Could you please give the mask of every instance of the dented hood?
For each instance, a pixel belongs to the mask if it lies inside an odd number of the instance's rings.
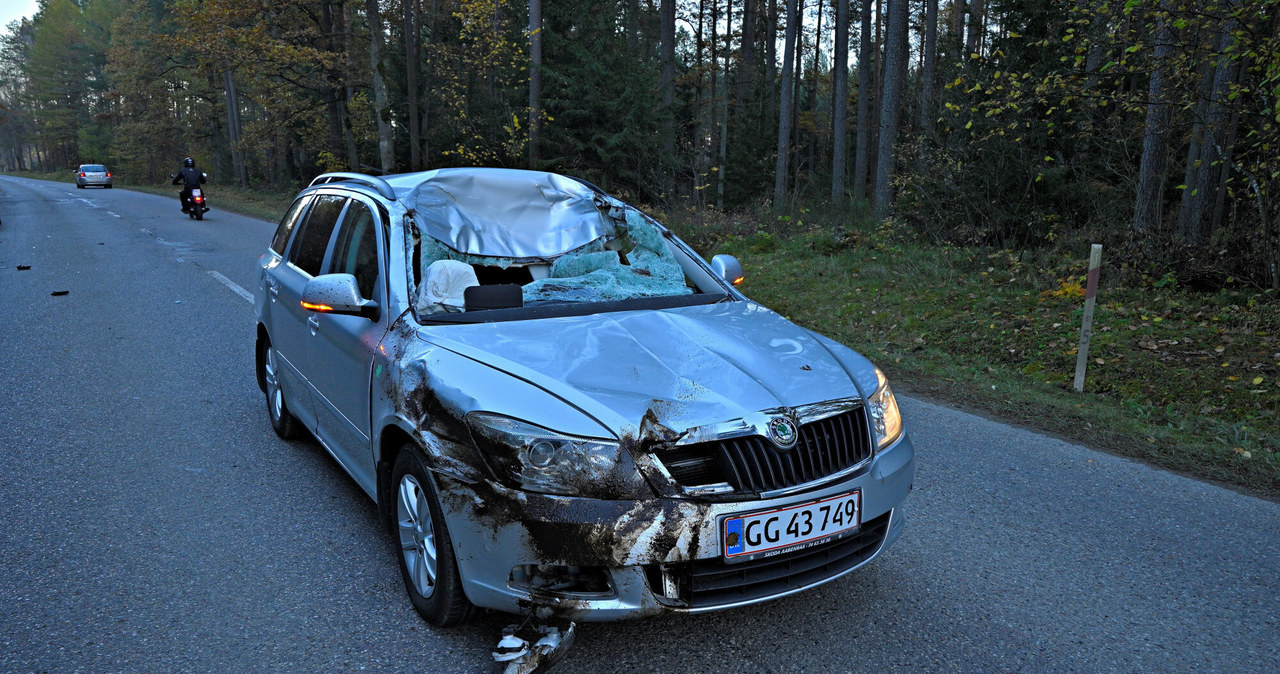
[[[637,433],[643,418],[651,412],[654,420],[677,432],[694,427],[739,419],[755,411],[868,395],[875,390],[874,366],[855,352],[797,326],[768,309],[751,302],[739,301],[658,311],[636,311],[500,323],[432,326],[420,329],[420,339],[539,387],[590,417],[618,436]],[[525,420],[557,430],[578,424],[558,424],[553,415],[566,413],[564,405],[547,405],[547,418]],[[494,406],[494,394],[467,395],[467,382],[452,382],[468,400],[486,400],[488,408]]]

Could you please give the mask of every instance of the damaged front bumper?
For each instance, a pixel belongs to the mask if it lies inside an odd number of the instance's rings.
[[[635,501],[619,501],[553,496],[515,490],[487,481],[470,484],[439,477],[441,500],[467,598],[478,606],[509,612],[561,617],[579,621],[605,621],[646,617],[668,612],[701,612],[751,604],[791,594],[835,579],[872,560],[899,537],[904,525],[900,507],[912,485],[915,469],[914,450],[907,435],[877,454],[865,468],[846,478],[808,492],[773,499],[734,502],[663,498]],[[854,533],[821,545],[745,562],[726,562],[719,532],[723,517],[789,507],[857,490],[861,492],[862,526]]]

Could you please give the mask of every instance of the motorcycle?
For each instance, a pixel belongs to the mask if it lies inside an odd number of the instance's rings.
[[[179,197],[183,212],[188,214],[190,218],[197,220],[203,220],[203,214],[210,210],[207,204],[207,199],[200,187],[191,188],[189,198],[185,190],[179,192]],[[177,174],[170,175],[171,180],[176,179]],[[200,174],[207,177],[207,174]]]
[[[188,208],[188,217],[198,220],[203,220],[203,213],[209,210],[205,197],[201,188],[192,188]]]

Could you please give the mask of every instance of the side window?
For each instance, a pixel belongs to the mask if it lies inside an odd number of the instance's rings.
[[[307,195],[294,201],[280,223],[272,240],[271,247],[277,254],[283,255],[291,233],[300,216],[305,212],[306,205],[311,201],[311,195]]]
[[[339,217],[346,202],[346,197],[335,195],[321,195],[315,199],[314,203],[301,226],[294,245],[290,248],[288,261],[311,276],[319,275],[325,252]]]
[[[374,215],[365,204],[357,200],[352,200],[343,220],[342,227],[337,237],[328,273],[351,273],[356,279],[361,296],[366,299],[374,299],[379,275],[376,234],[375,230],[377,222]]]

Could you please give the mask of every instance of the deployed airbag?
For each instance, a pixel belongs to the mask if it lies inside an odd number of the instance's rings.
[[[427,267],[424,282],[419,289],[418,310],[423,313],[438,313],[444,311],[455,312],[464,310],[465,305],[464,297],[466,288],[479,285],[475,272],[472,266],[464,262],[452,260],[436,260]]]

